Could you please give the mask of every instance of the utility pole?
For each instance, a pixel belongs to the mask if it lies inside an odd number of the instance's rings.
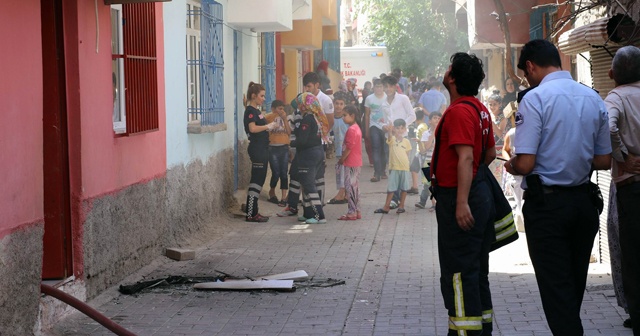
[[[521,78],[516,74],[512,60],[513,56],[511,46],[511,37],[506,14],[501,0],[494,0],[495,5],[498,16],[498,20],[500,28],[503,33],[504,38],[505,42],[505,57],[506,69],[507,75],[511,78],[517,83],[524,86],[528,86],[528,84],[524,78]]]

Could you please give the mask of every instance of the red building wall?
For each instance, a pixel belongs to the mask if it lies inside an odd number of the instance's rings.
[[[40,8],[40,0],[25,0],[23,1],[5,1],[0,4],[0,45],[4,46],[0,56],[0,96],[2,121],[0,125],[0,174],[2,178],[0,194],[0,239],[22,225],[43,221],[43,192],[42,119],[43,113],[42,88],[42,66]],[[34,15],[23,15],[30,12]]]

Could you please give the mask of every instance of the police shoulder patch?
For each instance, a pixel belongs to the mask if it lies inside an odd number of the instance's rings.
[[[518,111],[515,115],[515,125],[517,126],[523,124],[524,120],[524,116],[519,112]]]
[[[253,119],[254,115],[253,117],[253,114],[249,114],[248,117],[249,119]]]
[[[307,130],[308,126],[309,125],[303,124],[301,127],[302,130]]]

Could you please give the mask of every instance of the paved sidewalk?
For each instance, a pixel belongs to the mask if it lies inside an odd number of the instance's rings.
[[[258,224],[245,223],[242,219],[216,218],[215,221],[233,221],[233,229],[222,237],[215,237],[208,245],[196,247],[197,257],[193,261],[177,262],[161,257],[149,267],[123,282],[129,284],[141,279],[162,278],[170,275],[215,276],[214,269],[237,275],[253,276],[303,270],[319,280],[328,278],[345,280],[345,284],[326,288],[300,287],[294,292],[255,291],[251,292],[195,291],[188,286],[160,289],[133,296],[119,295],[114,287],[90,303],[113,320],[139,335],[447,335],[447,317],[440,294],[435,213],[414,208],[418,195],[407,196],[406,213],[374,214],[373,210],[383,205],[386,182],[371,183],[372,168],[365,166],[361,178],[362,205],[363,219],[356,221],[337,221],[338,217],[346,212],[346,205],[329,205],[325,207],[329,222],[323,225],[300,225],[294,217],[283,218],[273,217],[268,223]],[[523,234],[518,241],[491,254],[491,282],[495,312],[493,336],[550,335],[541,306],[539,294],[527,251],[525,238]],[[582,315],[587,335],[632,335],[631,330],[621,327],[626,314],[617,306],[607,265],[592,264]],[[102,326],[78,313],[66,318],[50,331],[50,335],[112,335]],[[327,200],[335,194],[334,160],[329,160],[327,171]],[[261,200],[260,206],[264,213],[274,215],[280,208]]]

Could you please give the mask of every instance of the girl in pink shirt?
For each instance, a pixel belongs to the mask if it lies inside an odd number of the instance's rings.
[[[348,202],[348,214],[339,217],[339,220],[355,220],[361,218],[361,211],[359,203],[360,194],[358,181],[362,165],[362,133],[356,121],[357,110],[355,106],[349,105],[344,108],[343,121],[349,126],[344,139],[342,150],[342,155],[338,161],[338,165],[344,165],[344,185],[346,193],[346,198]]]

